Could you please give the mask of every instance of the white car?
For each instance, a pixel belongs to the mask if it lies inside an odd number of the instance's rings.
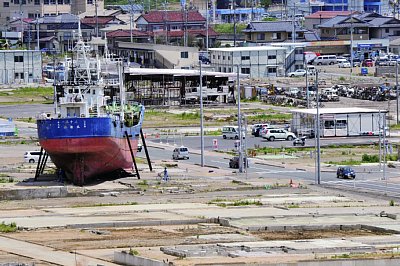
[[[302,69],[297,69],[297,70],[293,72],[289,72],[288,75],[290,77],[304,77],[306,74],[306,70]]]
[[[350,62],[345,59],[340,59],[336,60],[338,61],[338,67],[341,68],[350,68],[351,66]]]
[[[270,141],[274,141],[276,139],[282,139],[291,141],[295,139],[296,137],[296,135],[295,134],[284,129],[268,129],[263,132],[262,137]]]
[[[182,146],[178,148],[175,148],[173,151],[172,157],[174,160],[183,159],[189,159],[189,151],[187,147]]]

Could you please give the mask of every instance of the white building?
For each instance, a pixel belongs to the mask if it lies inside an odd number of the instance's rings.
[[[381,110],[362,108],[358,108],[319,108],[320,118],[320,136],[323,137],[346,136],[379,135],[379,131],[386,127],[386,120],[387,110]],[[292,110],[292,122],[291,127],[292,131],[299,135],[310,135],[311,133],[315,133],[316,113],[317,109],[298,109],[296,110]]]
[[[248,74],[250,78],[260,78],[285,76],[288,72],[293,71],[299,68],[303,68],[303,48],[299,47],[294,48],[291,46],[282,47],[274,46],[254,46],[250,47],[215,48],[209,49],[211,65],[215,71],[224,72],[236,72],[236,67],[239,66],[240,73],[244,74]],[[298,48],[301,49],[301,53],[297,54]],[[295,60],[300,59],[301,56],[301,60]]]
[[[38,82],[42,80],[42,56],[40,51],[22,50],[0,50],[0,84],[18,84],[31,83]]]

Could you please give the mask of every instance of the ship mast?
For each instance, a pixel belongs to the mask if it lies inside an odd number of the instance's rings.
[[[124,119],[125,121],[124,117],[125,99],[124,78],[123,80],[124,75],[123,70],[123,62],[121,61],[119,62],[118,63],[118,69],[119,79],[120,101],[120,119],[123,123]]]

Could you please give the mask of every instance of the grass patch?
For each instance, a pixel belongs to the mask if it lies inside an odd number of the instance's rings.
[[[257,200],[237,200],[233,202],[217,202],[217,204],[216,205],[220,207],[227,207],[232,206],[236,207],[241,206],[251,206],[249,205],[261,206],[263,205],[261,201]]]
[[[0,104],[15,103],[15,102],[22,103],[26,103],[24,104],[35,102],[52,102],[53,100],[53,88],[49,87],[27,87],[23,88],[20,88],[12,90],[13,91],[0,92],[0,97],[10,98],[11,102],[3,102]]]
[[[0,183],[14,183],[15,179],[14,181],[14,177],[6,176],[1,176],[0,179]]]
[[[247,117],[248,120],[257,121],[284,121],[289,120],[293,117],[292,116],[291,114],[280,113],[277,113],[273,114],[260,114],[248,116]]]
[[[15,222],[13,222],[9,224],[5,224],[4,221],[0,224],[0,232],[3,233],[15,232],[18,229]]]
[[[25,122],[29,123],[33,123],[36,124],[36,118],[30,117],[28,118],[16,118],[15,121]]]
[[[96,204],[80,205],[73,205],[72,208],[79,208],[84,207],[82,208],[89,207],[95,207],[112,206],[125,206],[134,205],[138,205],[138,203],[136,202],[127,202],[125,203],[100,203]]]
[[[224,23],[220,24],[216,24],[214,25],[214,29],[217,33],[224,34],[233,34],[234,32],[234,24],[232,23]],[[237,23],[236,26],[236,32],[239,33],[247,27],[247,24],[239,23]]]
[[[326,162],[329,164],[340,165],[351,165],[349,166],[357,165],[361,165],[362,162],[357,160],[351,159],[347,160],[344,160],[336,162],[337,161],[330,161]]]

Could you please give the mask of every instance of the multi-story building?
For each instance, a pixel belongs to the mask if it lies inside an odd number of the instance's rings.
[[[293,0],[287,0],[287,7],[289,8],[289,14],[293,13],[290,10],[294,8],[296,13],[312,14],[318,11],[348,11],[352,10],[360,12],[375,12],[383,15],[387,15],[391,12],[389,4],[390,1],[384,0],[300,0],[300,2]]]
[[[0,30],[7,30],[9,22],[21,18],[35,18],[45,16],[54,16],[62,14],[78,14],[90,11],[92,12],[97,9],[97,12],[102,12],[104,9],[104,0],[74,0],[76,1],[68,0],[0,0]]]
[[[304,51],[303,47],[294,45],[278,45],[263,46],[243,47],[217,48],[210,48],[210,55],[211,65],[217,72],[236,72],[236,67],[240,66],[239,72],[243,74],[248,74],[250,78],[260,78],[285,76],[287,72],[293,71],[299,68],[303,68],[304,61]]]
[[[22,50],[0,50],[0,84],[21,84],[32,83],[41,81],[42,77],[42,55],[40,51]]]

